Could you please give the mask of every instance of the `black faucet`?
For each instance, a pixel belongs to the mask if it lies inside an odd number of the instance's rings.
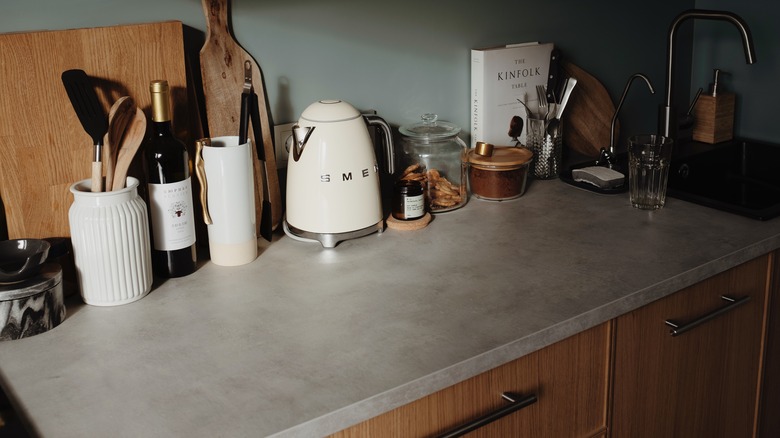
[[[676,30],[682,22],[690,18],[727,21],[735,25],[741,34],[747,64],[752,64],[756,62],[755,51],[751,34],[748,26],[742,18],[732,12],[724,11],[691,9],[683,12],[674,19],[669,29],[667,45],[667,66],[665,92],[665,104],[659,109],[659,134],[676,140],[678,123],[676,109],[672,104],[672,91],[675,38]]]

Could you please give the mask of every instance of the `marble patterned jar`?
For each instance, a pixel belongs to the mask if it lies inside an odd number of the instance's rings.
[[[16,282],[0,284],[0,341],[20,339],[36,335],[47,331],[57,326],[65,319],[66,309],[64,302],[62,279],[62,269],[57,263],[45,263],[36,275]]]

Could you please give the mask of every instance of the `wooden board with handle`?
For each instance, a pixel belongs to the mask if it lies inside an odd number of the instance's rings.
[[[255,145],[261,144],[265,152],[265,170],[271,202],[273,230],[277,228],[282,218],[282,210],[281,195],[269,114],[262,73],[257,63],[249,53],[241,47],[234,38],[228,24],[229,12],[229,0],[202,0],[202,4],[207,26],[207,36],[200,53],[201,71],[208,124],[209,135],[213,137],[229,135],[238,135],[239,129],[241,94],[244,82],[244,61],[250,61],[252,69],[252,83],[258,97],[261,125],[262,139],[256,139],[251,129],[249,135]],[[263,186],[261,165],[256,151],[253,147],[253,162],[255,171],[256,187],[255,192],[258,230],[261,225]]]
[[[122,96],[131,95],[141,109],[150,107],[149,82],[155,79],[167,79],[171,87],[174,104],[174,126],[180,138],[187,139],[187,85],[182,22],[169,22],[81,29],[4,34],[0,35],[0,80],[4,85],[0,109],[0,194],[6,213],[9,238],[40,238],[70,235],[68,211],[73,200],[69,188],[73,183],[90,177],[93,148],[92,140],[82,127],[73,109],[61,80],[61,72],[70,69],[82,69],[92,78],[105,111]]]
[[[565,110],[563,119],[563,141],[564,147],[571,149],[582,155],[590,157],[598,157],[601,147],[608,148],[609,146],[611,123],[615,110],[615,105],[607,90],[599,80],[575,64],[568,62],[562,62],[562,68],[564,76],[577,79],[577,85],[572,93]],[[617,139],[620,125],[616,123],[615,134]]]

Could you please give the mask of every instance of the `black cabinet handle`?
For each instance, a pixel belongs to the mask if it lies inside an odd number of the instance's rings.
[[[712,312],[698,318],[686,324],[682,324],[672,320],[666,320],[665,323],[673,329],[669,332],[673,336],[678,336],[702,324],[730,311],[735,308],[749,301],[751,297],[747,296],[737,299],[727,295],[722,295],[721,298],[729,303]]]
[[[535,394],[523,397],[519,394],[511,392],[502,393],[502,398],[510,402],[510,404],[483,416],[443,434],[437,436],[437,438],[453,438],[462,436],[497,420],[503,417],[519,410],[536,402],[537,398]]]

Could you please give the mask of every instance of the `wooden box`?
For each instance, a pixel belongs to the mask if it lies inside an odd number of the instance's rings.
[[[694,114],[695,120],[693,130],[693,140],[711,144],[727,141],[733,139],[733,131],[735,100],[735,94],[731,93],[724,93],[716,96],[706,95],[700,96],[694,108]]]

